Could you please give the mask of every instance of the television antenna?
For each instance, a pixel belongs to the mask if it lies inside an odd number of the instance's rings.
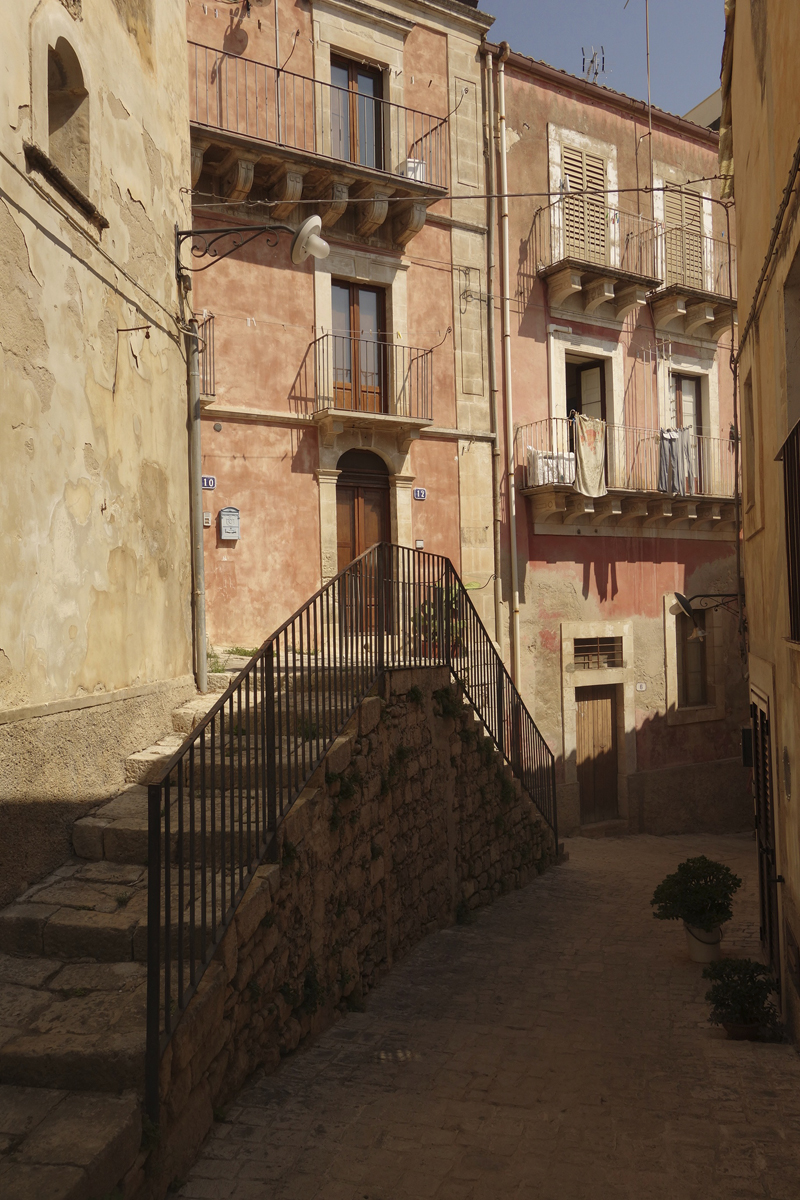
[[[582,47],[583,62],[582,70],[584,78],[589,82],[593,83],[597,82],[598,76],[605,73],[604,47],[602,45],[598,52],[592,45],[590,54],[587,59],[587,53],[586,49]]]

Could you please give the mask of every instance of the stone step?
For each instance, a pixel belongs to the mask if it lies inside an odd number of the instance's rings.
[[[182,735],[174,733],[166,736],[153,745],[135,753],[127,757],[125,761],[125,778],[127,783],[147,784],[156,778],[169,760],[181,746],[184,740]]]
[[[52,1088],[0,1085],[0,1144],[4,1149],[0,1161],[0,1194],[6,1200],[95,1200],[112,1195],[121,1179],[135,1163],[140,1151],[142,1128],[140,1104],[134,1093],[112,1096],[95,1091],[77,1092]]]
[[[129,785],[116,797],[74,823],[72,833],[73,847],[77,856],[90,862],[106,861],[110,863],[146,865],[148,860],[148,790],[143,785]],[[229,764],[225,771],[226,794],[224,826],[222,816],[222,795],[217,791],[213,803],[213,827],[216,836],[212,835],[212,801],[210,795],[205,802],[206,853],[209,858],[214,847],[218,862],[221,851],[220,843],[224,832],[226,857],[230,852],[231,844],[230,822],[230,783],[238,784],[238,760],[231,771]],[[179,853],[179,830],[177,789],[173,789],[170,810],[171,861],[177,862]],[[187,787],[184,796],[184,821],[183,858],[187,858],[191,852],[190,823],[190,793]],[[194,805],[195,826],[194,845],[196,854],[200,853],[202,823],[199,798]],[[239,841],[238,832],[234,832],[233,849],[238,855]],[[246,790],[247,778],[246,765],[243,759],[242,776]],[[237,817],[239,797],[236,785],[234,800]],[[288,783],[288,765],[283,770],[283,783]],[[221,782],[221,770],[216,770],[216,784]],[[255,778],[255,766],[251,763],[251,783]],[[207,772],[207,787],[211,786],[210,768]],[[245,789],[243,803],[246,809],[247,793]]]
[[[0,952],[20,956],[40,956],[65,962],[89,958],[102,963],[146,962],[147,952],[147,869],[144,865],[73,859],[26,892],[0,912]],[[193,896],[191,889],[192,872],[183,872],[183,894],[179,893],[179,874],[173,865],[170,872],[171,934],[175,947],[180,923],[186,932],[193,900],[198,954],[209,948],[199,944],[202,911],[201,852],[198,838],[194,839],[198,869]],[[220,863],[234,863],[251,861],[257,852],[254,821],[248,838],[247,830],[226,835],[224,846],[218,838],[213,860],[209,849],[206,861],[207,873],[214,864],[214,892],[219,922],[222,887]],[[206,874],[206,938],[209,945],[212,934],[212,885]],[[183,840],[188,855],[189,841],[188,833]],[[0,1037],[3,1024],[0,1016]]]
[[[143,1085],[146,1005],[146,966],[139,962],[66,962],[56,957],[23,957],[0,954],[0,1024],[3,1033],[0,1048],[0,1078],[4,1083],[23,1086],[110,1092],[132,1089],[139,1093]]]

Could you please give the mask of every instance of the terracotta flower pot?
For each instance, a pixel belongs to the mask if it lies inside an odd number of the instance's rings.
[[[692,961],[705,964],[715,961],[721,957],[720,945],[722,935],[721,926],[711,931],[707,931],[691,925],[684,921],[684,925],[688,950]]]

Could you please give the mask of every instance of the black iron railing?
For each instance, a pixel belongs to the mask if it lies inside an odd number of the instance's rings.
[[[415,420],[432,420],[433,366],[433,350],[416,348],[396,343],[385,337],[359,338],[348,335],[328,333],[320,336],[313,342],[314,362],[314,397],[315,411],[330,409],[388,415]]]
[[[384,543],[371,548],[331,580],[267,640],[149,786],[146,1104],[151,1121],[158,1121],[159,1061],[277,828],[362,699],[386,669],[446,666],[453,673],[492,739],[557,837],[554,757],[534,723],[449,559]]]
[[[448,117],[430,114],[303,76],[251,59],[189,41],[189,80],[190,120],[197,125],[363,167],[439,188],[448,187]]]
[[[200,396],[215,396],[216,392],[215,373],[215,322],[214,314],[207,314],[198,325],[199,345]]]

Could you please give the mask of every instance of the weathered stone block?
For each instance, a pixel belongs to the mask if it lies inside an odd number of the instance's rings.
[[[91,861],[102,860],[104,852],[103,834],[108,822],[94,817],[87,817],[75,822],[72,832],[72,841],[75,854]]]
[[[223,1020],[226,978],[222,965],[215,961],[209,965],[195,994],[177,1025],[172,1038],[174,1069],[180,1070],[188,1064],[204,1040],[210,1036]]]
[[[337,774],[342,772],[350,765],[352,754],[352,738],[345,736],[340,736],[333,744],[326,758],[326,771],[330,774]]]
[[[365,698],[361,705],[359,713],[359,731],[362,737],[372,732],[377,726],[381,716],[382,702],[379,696],[371,696]]]

